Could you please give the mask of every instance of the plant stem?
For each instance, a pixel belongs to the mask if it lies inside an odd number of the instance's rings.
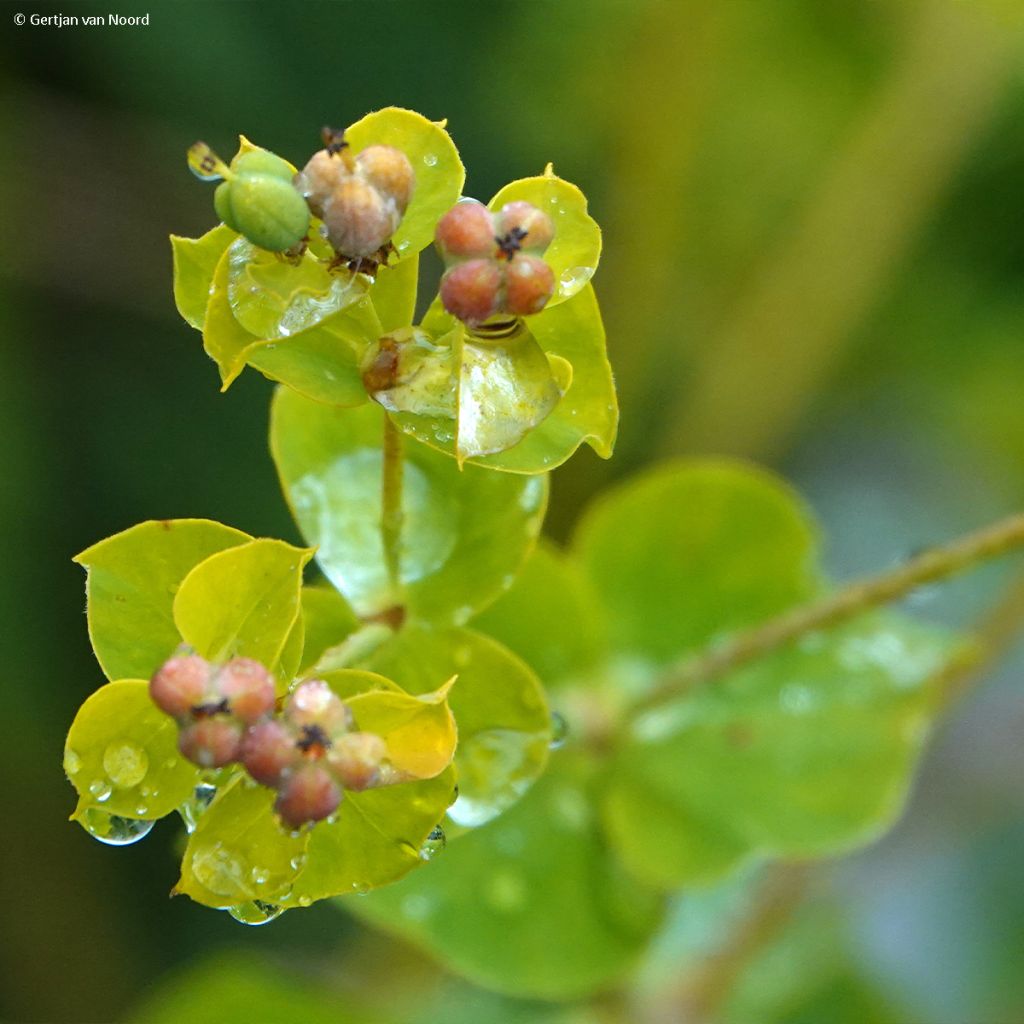
[[[896,568],[852,583],[824,599],[789,611],[763,624],[738,633],[721,645],[684,661],[667,673],[651,692],[634,706],[634,712],[647,710],[683,696],[694,687],[708,682],[781,647],[805,634],[834,626],[872,608],[902,597],[920,586],[946,578],[986,560],[1009,552],[1024,545],[1024,514],[1016,514],[946,544],[925,550]]]
[[[403,461],[403,436],[386,413],[384,417],[381,513],[381,526],[384,551],[390,581],[396,596],[401,592],[401,535],[403,518],[402,505]]]

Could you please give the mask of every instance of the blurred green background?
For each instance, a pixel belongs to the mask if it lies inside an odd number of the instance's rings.
[[[94,541],[148,517],[209,516],[254,533],[296,539],[264,445],[269,384],[252,371],[221,397],[214,367],[172,305],[168,233],[198,235],[213,223],[211,195],[185,170],[184,149],[198,137],[229,154],[238,131],[298,162],[316,148],[321,124],[343,125],[392,102],[445,118],[469,171],[467,192],[481,198],[553,160],[559,174],[582,185],[605,232],[605,254],[597,280],[622,399],[621,445],[610,464],[585,451],[556,475],[549,532],[562,539],[592,493],[658,458],[696,453],[733,453],[777,467],[806,493],[828,527],[827,563],[840,577],[888,566],[911,551],[1019,507],[1024,499],[1024,51],[1018,4],[993,0],[735,0],[309,3],[154,3],[148,28],[16,27],[14,13],[146,13],[146,6],[20,3],[0,11],[0,198],[4,243],[0,269],[0,633],[3,637],[6,833],[0,845],[0,1016],[9,1021],[198,1020],[216,1004],[215,1020],[259,1020],[548,1021],[547,1007],[494,1002],[324,905],[256,930],[166,894],[175,879],[174,829],[160,826],[138,847],[106,849],[65,820],[74,802],[59,767],[63,736],[80,701],[102,682],[86,638],[82,574],[69,557]],[[1018,650],[959,709],[932,745],[905,821],[878,845],[818,872],[805,911],[739,984],[731,1015],[750,1021],[1009,1022],[1024,1018],[1024,658]],[[685,898],[644,971],[644,984],[657,991],[721,918],[710,894]],[[911,610],[956,623],[983,609],[1004,573],[997,567],[915,599]],[[571,1010],[557,1020],[628,1020],[613,997]]]

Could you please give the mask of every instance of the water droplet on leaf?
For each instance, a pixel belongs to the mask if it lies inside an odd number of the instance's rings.
[[[112,814],[97,808],[90,808],[84,812],[79,820],[83,826],[94,838],[108,845],[118,846],[129,845],[144,838],[153,828],[154,821],[128,818]]]
[[[97,801],[102,802],[108,800],[112,792],[111,786],[106,782],[102,780],[94,780],[88,787],[89,794]]]
[[[76,774],[81,770],[82,764],[80,756],[75,751],[70,748],[66,748],[64,755],[64,769],[69,776]]]
[[[428,861],[446,848],[447,838],[442,828],[439,824],[430,832],[419,851],[419,858],[424,861]]]
[[[103,767],[113,784],[119,788],[130,788],[139,784],[148,772],[148,757],[144,750],[134,744],[126,742],[109,744],[103,753]]]
[[[283,908],[275,904],[259,900],[253,900],[228,908],[228,913],[233,919],[245,925],[254,926],[262,925],[274,920],[283,913]]]
[[[551,736],[549,747],[553,750],[561,748],[565,743],[569,734],[569,727],[566,719],[558,710],[551,713]]]

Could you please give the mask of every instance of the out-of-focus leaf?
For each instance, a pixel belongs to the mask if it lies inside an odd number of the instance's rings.
[[[327,650],[341,643],[361,626],[359,620],[346,601],[333,586],[322,584],[304,587],[301,592],[302,616],[305,628],[305,641],[301,659],[301,670],[310,670]]]
[[[276,540],[260,539],[214,554],[196,566],[181,583],[173,605],[174,621],[183,639],[205,658],[218,662],[237,655],[253,658],[275,670],[299,613],[302,572],[312,553]]]
[[[549,688],[569,679],[579,679],[599,667],[606,652],[605,629],[601,612],[589,583],[574,562],[551,544],[542,540],[519,573],[511,588],[492,605],[473,620],[474,628],[496,638],[525,660]]]
[[[193,327],[202,331],[210,295],[210,290],[216,267],[228,246],[238,237],[236,233],[222,223],[197,239],[193,239],[171,235],[172,246],[175,302],[180,315]]]
[[[437,686],[438,680],[457,675],[449,700],[458,725],[459,741],[455,759],[460,796],[448,813],[459,825],[476,826],[488,821],[517,801],[546,765],[551,732],[550,716],[540,683],[529,668],[497,642],[472,631],[458,628],[435,630],[425,626],[407,625],[366,660],[366,667],[394,679],[410,693],[423,693]]]
[[[86,593],[90,637],[98,660],[108,679],[139,677],[148,678],[182,640],[173,619],[173,602],[180,583],[193,567],[215,553],[252,540],[246,533],[204,519],[148,521],[101,541],[76,556],[75,561],[87,569]]]
[[[622,658],[656,665],[669,662],[697,647],[770,616],[821,591],[821,582],[816,566],[817,529],[799,497],[777,477],[742,463],[698,461],[661,466],[607,493],[587,511],[572,546],[605,606],[612,651]]]
[[[708,881],[753,855],[801,858],[838,853],[884,830],[901,810],[914,766],[930,723],[931,696],[927,685],[947,663],[955,648],[949,635],[893,615],[869,614],[842,628],[810,636],[637,719],[608,769],[603,816],[614,846],[637,877],[667,888]]]
[[[543,257],[553,270],[557,289],[547,305],[554,306],[574,296],[585,287],[596,270],[601,252],[601,230],[588,213],[586,197],[579,188],[554,174],[550,164],[543,175],[517,180],[504,187],[489,203],[489,208],[496,211],[506,204],[515,201],[527,201],[550,216],[554,224],[555,235]]]
[[[444,128],[445,122],[433,122],[413,111],[395,107],[387,107],[367,115],[347,129],[344,136],[354,156],[369,145],[389,145],[401,150],[409,160],[414,170],[416,181],[411,201],[392,241],[401,260],[417,253],[431,243],[438,220],[460,198],[465,180],[465,171],[453,142]]]
[[[105,685],[90,696],[78,711],[68,734],[64,754],[64,769],[79,795],[75,817],[80,819],[89,808],[128,818],[155,819],[169,814],[191,794],[199,777],[198,769],[178,753],[176,722],[153,705],[145,680],[119,680]]]
[[[424,869],[402,882],[345,905],[359,916],[415,942],[452,969],[481,985],[518,995],[557,999],[580,997],[609,984],[628,970],[660,921],[662,904],[658,894],[628,878],[608,855],[596,824],[589,764],[563,750],[527,795],[514,807],[487,826],[460,837]]]
[[[513,576],[535,542],[546,506],[547,478],[519,478],[468,467],[461,473],[454,462],[419,444],[407,444],[403,449],[402,530],[399,592],[393,589],[384,555],[381,521],[383,411],[372,404],[352,410],[335,410],[280,388],[274,398],[271,427],[271,446],[283,488],[305,538],[318,549],[317,563],[361,617],[370,617],[396,605],[404,605],[412,616],[437,623],[462,623],[511,584]]]

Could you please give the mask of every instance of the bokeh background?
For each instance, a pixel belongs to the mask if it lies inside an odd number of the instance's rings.
[[[14,13],[146,13],[145,5],[16,2],[0,8],[0,516],[4,836],[0,840],[0,1018],[12,1021],[198,1020],[215,1005],[215,1020],[548,1021],[547,1007],[501,1003],[449,980],[432,964],[323,905],[255,930],[166,894],[174,880],[175,830],[165,824],[137,847],[106,849],[65,819],[74,803],[59,766],[64,733],[79,703],[102,681],[87,644],[81,571],[69,557],[96,540],[146,518],[196,515],[219,519],[255,534],[296,539],[264,443],[269,384],[251,370],[223,397],[213,367],[172,305],[168,233],[198,235],[213,223],[211,194],[185,170],[184,149],[199,136],[228,154],[238,131],[298,162],[316,148],[319,129],[393,102],[445,118],[469,170],[467,192],[482,198],[553,159],[559,174],[582,185],[606,234],[598,285],[623,404],[620,446],[609,464],[584,451],[556,476],[549,532],[562,539],[592,493],[660,458],[698,453],[738,454],[777,468],[806,493],[827,527],[827,564],[840,577],[885,567],[919,548],[1018,508],[1024,500],[1024,46],[1019,5],[995,0],[537,0],[151,4],[149,28],[17,28]],[[751,1020],[1010,1024],[1024,1016],[1024,661],[1018,650],[976,688],[934,740],[904,821],[883,841],[818,873],[803,913],[744,980],[736,1014]],[[674,975],[717,913],[697,896],[677,913],[642,975],[655,988]],[[911,609],[950,622],[966,621],[988,602],[1006,571],[998,566],[916,598]],[[614,997],[569,1010],[571,1021],[618,1020]]]

